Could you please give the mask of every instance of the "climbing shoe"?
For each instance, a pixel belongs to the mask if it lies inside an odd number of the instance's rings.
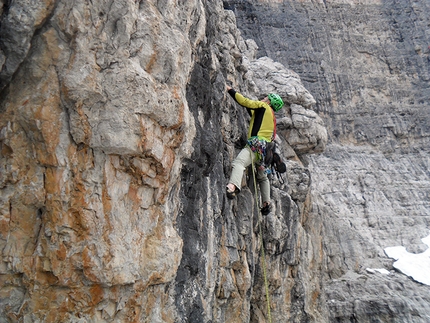
[[[235,190],[231,190],[227,185],[226,189],[226,193],[228,198],[230,199],[234,199],[239,192],[240,192],[238,188],[236,187],[235,186]]]
[[[272,206],[270,202],[269,204],[266,204],[262,209],[261,207],[261,211],[263,215],[267,215],[271,212],[272,208]]]

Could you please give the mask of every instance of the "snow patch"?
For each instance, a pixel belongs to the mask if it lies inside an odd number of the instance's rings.
[[[366,268],[366,271],[370,273],[374,273],[378,272],[382,274],[388,275],[391,273],[387,270],[382,268],[382,269],[377,268],[375,269],[370,268]]]
[[[393,264],[394,267],[406,275],[409,276],[416,281],[426,285],[430,285],[430,235],[425,238],[421,239],[429,248],[425,252],[417,254],[413,254],[406,251],[406,248],[402,246],[388,247],[384,249],[387,256],[396,260]]]

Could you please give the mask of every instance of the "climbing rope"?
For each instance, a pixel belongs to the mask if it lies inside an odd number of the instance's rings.
[[[267,277],[265,257],[262,229],[262,224],[261,226],[262,218],[260,212],[260,208],[257,189],[255,170],[253,157],[253,153],[251,149],[250,148],[252,168],[254,187],[256,205],[258,212],[258,223],[260,239],[261,249],[261,261],[263,269],[264,285],[265,283],[266,301],[267,305],[268,321],[270,323],[272,323],[271,312],[270,300],[268,282]]]

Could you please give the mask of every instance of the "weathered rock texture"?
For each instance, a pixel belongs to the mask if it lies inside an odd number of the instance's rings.
[[[51,0],[45,1],[1,1],[0,82],[0,322],[265,322],[267,315],[260,255],[259,223],[253,194],[246,186],[237,201],[226,200],[224,191],[232,160],[246,141],[247,114],[225,93],[226,81],[246,95],[256,98],[270,90],[280,92],[288,104],[278,116],[280,149],[289,160],[284,182],[273,179],[274,211],[261,222],[265,246],[273,321],[324,321],[327,316],[321,287],[320,272],[323,261],[321,229],[322,222],[309,216],[311,173],[298,157],[310,153],[321,153],[327,144],[327,133],[321,118],[311,108],[316,102],[296,73],[266,57],[255,61],[255,43],[241,39],[233,12],[224,10],[222,1]]]
[[[312,176],[312,211],[309,218],[322,221],[323,253],[324,292],[329,310],[328,322],[428,322],[430,318],[430,289],[393,270],[392,261],[385,254],[383,248],[400,245],[405,246],[409,252],[421,253],[428,247],[420,241],[430,233],[430,31],[428,23],[430,5],[428,1],[257,1],[225,1],[225,6],[234,11],[243,37],[253,39],[259,48],[257,56],[267,56],[298,73],[305,86],[316,99],[314,109],[324,121],[328,131],[328,145],[324,153],[307,158]],[[365,268],[384,268],[391,271],[391,275],[371,274]]]
[[[0,44],[0,322],[267,322],[267,312],[262,270],[259,222],[250,177],[237,200],[226,200],[224,189],[233,159],[246,140],[247,115],[225,92],[226,82],[255,99],[272,90],[280,93],[288,104],[278,115],[279,147],[288,162],[284,182],[272,178],[273,212],[261,221],[273,322],[429,322],[429,289],[392,269],[392,260],[385,256],[383,248],[400,244],[417,253],[427,247],[420,242],[430,228],[429,104],[430,100],[428,1],[285,1],[63,0],[39,1],[1,1]],[[369,273],[365,268],[384,268],[392,271],[389,276]]]

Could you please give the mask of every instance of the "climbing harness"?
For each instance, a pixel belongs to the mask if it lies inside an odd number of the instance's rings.
[[[263,269],[264,282],[266,295],[267,310],[268,316],[268,323],[272,323],[271,312],[270,300],[268,282],[267,277],[265,257],[263,238],[262,231],[262,226],[261,224],[262,220],[260,212],[258,212],[258,223],[260,239],[261,249],[261,261]],[[250,148],[252,168],[254,186],[255,198],[257,210],[260,210],[256,181],[254,162],[251,148]]]
[[[266,148],[267,144],[266,140],[262,139],[263,138],[256,136],[252,136],[254,137],[249,138],[247,142],[247,144],[251,150],[252,152],[256,154],[257,160],[259,162],[264,163],[264,157],[266,154]]]

